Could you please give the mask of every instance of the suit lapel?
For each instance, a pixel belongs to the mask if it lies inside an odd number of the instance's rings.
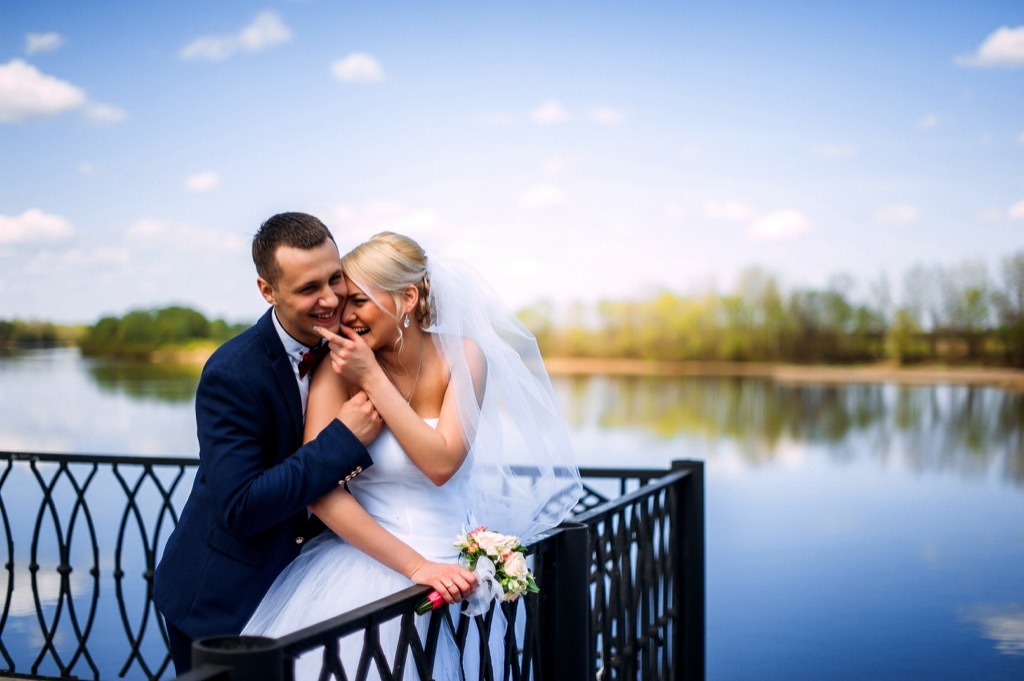
[[[259,319],[257,325],[266,348],[271,371],[287,406],[288,415],[292,428],[293,441],[300,442],[302,437],[303,425],[301,399],[292,364],[285,351],[272,319],[273,307]]]

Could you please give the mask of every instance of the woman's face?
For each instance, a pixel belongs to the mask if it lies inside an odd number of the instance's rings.
[[[346,290],[340,322],[360,335],[374,351],[382,347],[393,347],[399,336],[399,330],[395,318],[395,304],[391,295],[382,291],[374,291],[374,296],[386,309],[382,308],[346,276],[345,280]]]

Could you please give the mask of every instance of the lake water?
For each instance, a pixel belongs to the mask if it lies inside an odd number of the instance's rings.
[[[932,680],[1024,679],[1024,396],[994,389],[948,386],[902,388],[894,385],[788,386],[761,379],[715,378],[618,378],[602,377],[554,379],[582,466],[665,467],[674,459],[702,459],[706,464],[708,680],[717,681],[778,679],[837,680],[927,679]],[[155,370],[81,359],[75,350],[34,351],[0,359],[0,450],[193,456],[196,451],[193,406],[196,371]]]

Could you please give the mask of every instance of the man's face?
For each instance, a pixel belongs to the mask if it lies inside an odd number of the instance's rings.
[[[257,282],[262,295],[276,310],[278,318],[285,330],[297,340],[311,346],[317,344],[321,338],[313,329],[316,325],[337,332],[339,325],[340,302],[344,299],[345,287],[337,245],[329,239],[318,247],[307,250],[284,246],[278,247],[275,256],[281,273],[274,285],[259,277]]]

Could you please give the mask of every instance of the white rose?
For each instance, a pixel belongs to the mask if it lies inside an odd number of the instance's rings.
[[[512,577],[519,578],[525,577],[528,572],[527,564],[524,555],[519,552],[514,552],[504,560],[504,570],[506,574]]]
[[[506,536],[499,533],[490,531],[483,531],[473,534],[478,545],[489,555],[497,557],[504,553],[507,540]]]
[[[509,589],[503,596],[503,601],[515,601],[520,596],[527,591],[528,585],[525,579],[521,578],[509,584],[507,588]]]

